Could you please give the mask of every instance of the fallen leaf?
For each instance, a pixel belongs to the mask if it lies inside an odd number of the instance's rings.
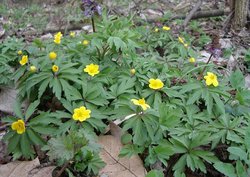
[[[15,161],[4,165],[0,165],[0,177],[52,177],[52,171],[54,170],[55,166],[51,166],[42,168],[37,168],[40,164],[39,159],[37,158],[31,161]]]
[[[119,156],[120,150],[121,150],[123,146],[120,139],[121,137],[121,128],[116,125],[113,123],[110,124],[111,135],[100,136],[99,139],[99,144],[103,145],[102,146],[102,149],[100,153],[100,156],[102,159],[106,164],[104,168],[100,170],[99,174],[100,176],[117,177],[145,177],[146,173],[142,160],[140,159],[138,155],[135,155],[129,158],[128,157],[124,157],[120,158]]]

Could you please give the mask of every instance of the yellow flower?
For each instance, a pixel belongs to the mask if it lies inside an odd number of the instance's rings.
[[[55,52],[51,52],[49,53],[49,57],[51,60],[55,60],[57,58],[57,54]]]
[[[27,55],[23,55],[21,60],[19,62],[22,66],[25,65],[28,61],[28,56]]]
[[[187,49],[188,45],[187,42],[186,44],[185,42],[184,47],[186,47]]]
[[[152,89],[156,89],[154,90],[159,89],[160,89],[164,86],[163,82],[159,79],[149,79],[149,87]]]
[[[133,76],[134,75],[136,71],[135,69],[131,69],[130,72]]]
[[[144,110],[146,110],[151,107],[147,104],[146,103],[146,102],[144,98],[138,100],[134,99],[131,99],[131,100],[135,106],[136,105],[141,106],[141,108]]]
[[[89,43],[89,41],[87,40],[83,40],[82,43],[84,45],[88,45]]]
[[[157,28],[156,27],[154,31],[156,32],[159,32],[159,29]]]
[[[178,41],[183,44],[184,44],[184,39],[182,37],[178,37]]]
[[[89,75],[93,76],[99,73],[100,72],[99,69],[99,65],[96,65],[92,63],[92,64],[86,66],[84,70],[85,73],[86,71]]]
[[[74,38],[75,36],[75,32],[71,31],[73,32],[70,32],[70,37]]]
[[[61,32],[59,32],[55,34],[54,37],[55,38],[61,38],[63,36]]]
[[[26,128],[25,129],[25,124],[23,120],[21,120],[21,119],[17,121],[12,123],[11,127],[13,131],[14,130],[17,131],[18,134],[23,134],[24,133]]]
[[[81,107],[74,109],[74,115],[73,113],[72,118],[75,120],[79,120],[81,122],[85,121],[86,119],[90,118],[90,116],[91,110],[86,109],[84,106],[81,106]]]
[[[204,76],[204,78],[206,81],[206,85],[208,85],[208,86],[212,84],[215,88],[216,87],[219,85],[217,78],[218,77],[214,74],[210,72],[209,73],[208,71],[206,76]]]
[[[59,44],[61,43],[61,38],[54,38],[54,43]]]
[[[171,28],[167,26],[163,26],[162,29],[166,31],[169,31]]]
[[[37,68],[33,65],[31,66],[30,67],[30,71],[32,72],[36,72]]]
[[[55,72],[56,72],[60,69],[59,68],[57,65],[53,65],[52,67],[52,71]]]
[[[191,63],[195,63],[196,59],[192,57],[190,58],[189,59],[190,64]]]
[[[22,55],[22,53],[23,55],[22,50],[20,50],[16,53],[18,53],[18,55]]]
[[[63,35],[61,34],[63,33],[59,32],[55,34],[54,37],[54,41],[56,44],[60,44],[61,43],[61,39]]]

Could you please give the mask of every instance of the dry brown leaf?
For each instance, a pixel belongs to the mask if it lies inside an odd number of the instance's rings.
[[[146,171],[141,160],[139,156],[135,156],[135,155],[130,158],[125,157],[121,158],[118,157],[119,153],[123,146],[120,140],[121,135],[121,131],[120,127],[119,127],[113,123],[110,124],[111,133],[112,135],[99,136],[99,142],[102,146],[102,150],[100,154],[101,159],[106,163],[106,165],[99,173],[100,176],[117,177],[145,177],[146,173]]]
[[[53,171],[55,167],[53,166],[42,168],[38,170],[38,168],[36,169],[40,164],[39,159],[37,158],[31,161],[15,161],[4,165],[0,165],[0,177],[52,177],[52,171]]]

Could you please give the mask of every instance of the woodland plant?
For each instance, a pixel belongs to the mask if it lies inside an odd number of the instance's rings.
[[[192,41],[188,34],[173,34],[169,24],[161,27],[134,26],[132,18],[108,16],[104,12],[101,21],[96,21],[96,33],[75,35],[72,31],[69,35],[59,32],[54,35],[54,39],[39,41],[15,50],[18,66],[13,76],[19,91],[18,98],[19,104],[15,105],[15,115],[3,119],[9,126],[5,139],[8,143],[8,150],[16,160],[21,157],[28,159],[33,158],[37,155],[35,149],[38,145],[45,151],[51,160],[55,160],[62,169],[72,174],[81,173],[92,175],[97,174],[104,164],[98,155],[100,148],[96,141],[99,134],[104,133],[108,122],[119,119],[123,120],[121,126],[127,137],[119,156],[142,155],[145,165],[149,170],[152,165],[158,162],[167,170],[163,172],[168,176],[173,173],[175,177],[184,177],[188,169],[194,172],[208,173],[208,168],[213,168],[226,175],[232,177],[236,176],[245,177],[249,175],[249,145],[250,91],[245,88],[242,73],[238,70],[234,72],[228,77],[221,74],[224,69],[212,63],[206,63],[198,62],[196,48],[192,46]],[[230,155],[224,159],[216,152],[222,145]],[[26,110],[22,110],[20,104],[23,100],[27,100],[31,103]],[[154,170],[147,176],[156,174],[162,176],[162,172]]]

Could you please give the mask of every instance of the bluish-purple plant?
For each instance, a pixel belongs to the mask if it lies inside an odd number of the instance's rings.
[[[102,11],[102,9],[100,5],[94,0],[82,0],[82,7],[84,8],[82,8],[84,11],[84,15],[88,17],[91,17],[95,14],[101,15]]]

